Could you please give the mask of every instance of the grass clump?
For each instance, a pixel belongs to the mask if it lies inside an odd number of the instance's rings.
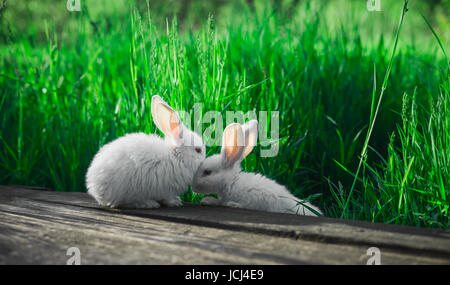
[[[178,10],[191,12],[165,19],[157,3],[149,5],[131,4],[117,0],[102,11],[101,1],[85,1],[80,13],[68,13],[64,6],[38,5],[26,19],[33,19],[27,26],[14,22],[23,7],[7,5],[0,15],[0,55],[0,184],[25,184],[51,187],[63,191],[85,191],[84,177],[91,159],[102,145],[126,133],[140,131],[148,133],[157,132],[150,115],[150,97],[157,93],[178,110],[192,111],[197,103],[202,103],[201,111],[279,111],[279,154],[272,158],[262,158],[258,147],[243,162],[244,169],[262,173],[285,185],[300,198],[308,197],[329,216],[392,223],[448,228],[449,181],[448,60],[442,51],[449,39],[445,36],[437,42],[435,36],[446,30],[437,22],[425,22],[420,14],[427,16],[425,2],[412,2],[399,39],[395,59],[391,57],[398,17],[402,7],[400,1],[384,1],[383,12],[368,12],[361,1],[290,1],[270,3],[266,1],[231,1],[213,8],[191,6]],[[373,86],[386,88],[376,116],[374,112],[378,97]],[[198,201],[198,196],[189,191],[183,198],[187,201]],[[376,78],[384,78],[387,69],[391,77],[379,86]],[[52,17],[49,8],[66,14]],[[218,153],[219,147],[211,147],[209,153]],[[38,7],[47,8],[40,15]],[[198,17],[193,11],[204,11]],[[430,32],[432,25],[440,28]],[[365,135],[370,130],[370,141]]]

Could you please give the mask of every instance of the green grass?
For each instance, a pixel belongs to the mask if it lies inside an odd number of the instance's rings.
[[[260,0],[251,5],[238,0],[221,6],[213,16],[194,17],[195,6],[180,23],[173,17],[163,18],[157,5],[128,5],[116,0],[103,11],[91,1],[86,1],[82,13],[68,13],[62,4],[55,16],[34,17],[30,25],[21,28],[8,6],[0,18],[1,29],[0,62],[0,184],[21,184],[45,186],[64,191],[85,191],[84,176],[91,159],[102,145],[126,133],[140,131],[150,133],[157,132],[150,115],[150,97],[158,93],[177,109],[189,111],[200,101],[203,113],[209,110],[280,111],[280,152],[275,158],[262,158],[258,147],[243,163],[244,169],[262,173],[285,185],[297,196],[310,199],[329,216],[426,227],[449,228],[448,211],[450,200],[450,88],[446,27],[427,18],[424,2],[411,2],[402,24],[400,36],[395,41],[403,2],[392,3],[381,12],[366,12],[365,3],[334,1],[305,1],[294,4],[288,1],[273,5]],[[198,196],[189,191],[183,199],[198,202]],[[219,152],[219,147],[210,147],[209,154]]]

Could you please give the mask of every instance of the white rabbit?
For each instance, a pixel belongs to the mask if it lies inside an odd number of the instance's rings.
[[[154,134],[136,133],[128,134],[113,141],[103,146],[95,156],[86,174],[86,184],[89,194],[101,205],[112,207],[137,208],[157,208],[162,204],[168,206],[181,206],[180,194],[187,190],[193,179],[194,174],[200,164],[205,158],[205,147],[200,136],[186,128],[182,123],[177,113],[165,102],[158,95],[152,96],[151,107],[152,118],[155,124],[165,135],[164,139]]]
[[[285,187],[280,185],[274,181],[259,174],[242,172],[241,170],[240,163],[252,150],[256,144],[258,132],[258,123],[255,119],[242,126],[234,123],[227,126],[223,134],[222,149],[220,154],[209,157],[202,162],[194,177],[193,190],[198,193],[205,194],[217,194],[220,198],[207,197],[202,200],[202,204],[211,205],[220,205],[266,211],[288,213],[303,215],[317,216],[311,209],[322,215],[319,209],[306,202],[300,200],[291,194]]]

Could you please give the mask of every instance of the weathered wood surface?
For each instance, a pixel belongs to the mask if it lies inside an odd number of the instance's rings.
[[[318,218],[217,207],[194,205],[187,205],[177,208],[164,208],[148,210],[110,209],[99,206],[86,193],[77,193],[44,191],[16,186],[0,186],[0,264],[65,264],[69,257],[66,253],[68,248],[77,247],[81,250],[81,264],[365,264],[370,257],[366,254],[369,247],[378,247],[381,252],[381,264],[450,264],[450,231],[445,231],[326,218]]]

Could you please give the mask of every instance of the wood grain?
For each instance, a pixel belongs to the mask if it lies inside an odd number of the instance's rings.
[[[101,207],[85,193],[43,191],[16,186],[8,187],[0,186],[0,264],[65,264],[68,258],[66,252],[69,247],[78,247],[81,252],[81,264],[365,264],[369,258],[366,253],[369,247],[375,246],[381,249],[381,264],[450,264],[450,233],[446,231],[377,224],[328,218],[317,218],[217,207],[208,207],[197,205],[186,205],[182,207],[145,210],[122,209],[118,210]]]

